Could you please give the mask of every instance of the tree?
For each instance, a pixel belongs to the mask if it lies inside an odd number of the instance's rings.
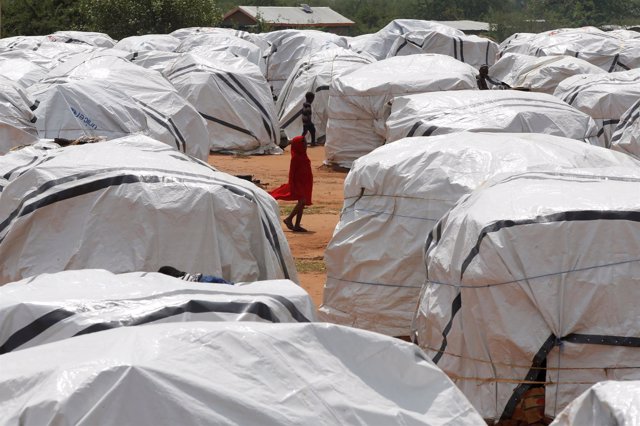
[[[155,33],[166,34],[181,28],[197,26],[214,26],[219,25],[222,19],[222,14],[214,0],[80,0],[80,12],[85,19],[84,30],[105,32],[117,39],[123,38],[128,36]]]
[[[2,37],[6,37],[20,35],[47,35],[59,30],[69,30],[79,28],[80,16],[79,8],[76,0],[4,0],[2,3]]]

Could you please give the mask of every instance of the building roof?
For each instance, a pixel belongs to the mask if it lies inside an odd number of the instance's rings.
[[[491,29],[489,23],[476,21],[466,20],[459,20],[457,21],[435,21],[435,22],[449,26],[464,32],[464,31],[487,32]]]
[[[225,14],[224,19],[226,19],[238,11],[256,20],[260,17],[264,21],[274,25],[301,26],[350,26],[355,24],[354,22],[341,15],[328,7],[307,7],[311,12],[305,12],[305,8],[301,7],[238,6]]]

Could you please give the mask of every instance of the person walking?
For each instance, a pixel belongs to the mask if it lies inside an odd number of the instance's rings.
[[[311,147],[316,146],[316,130],[314,125],[312,121],[312,104],[315,98],[314,93],[308,91],[305,95],[305,101],[302,108],[302,114],[303,130],[302,137],[305,138],[308,131],[311,136]]]
[[[288,182],[270,192],[270,195],[276,199],[293,201],[297,201],[296,205],[288,216],[283,221],[287,228],[294,232],[307,232],[307,230],[301,226],[301,221],[304,209],[307,206],[312,205],[312,199],[313,177],[310,160],[307,155],[306,139],[302,136],[296,136],[291,141],[291,157]]]

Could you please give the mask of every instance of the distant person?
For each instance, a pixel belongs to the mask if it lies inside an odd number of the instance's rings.
[[[479,69],[479,73],[476,77],[477,83],[478,88],[481,90],[487,90],[489,89],[486,81],[488,77],[488,73],[489,67],[485,64],[486,65],[482,65]]]
[[[308,91],[305,95],[305,101],[302,108],[302,114],[303,130],[302,137],[305,138],[308,131],[311,136],[311,146],[316,146],[316,130],[314,125],[312,122],[312,104],[315,98],[314,93]]]
[[[283,221],[288,229],[294,232],[307,232],[307,230],[301,226],[301,220],[305,206],[312,205],[312,199],[313,177],[311,168],[311,164],[306,152],[307,148],[304,136],[296,136],[291,141],[291,158],[288,182],[270,192],[270,195],[277,199],[293,201],[297,201],[297,203],[289,215]],[[295,223],[292,221],[295,216]]]

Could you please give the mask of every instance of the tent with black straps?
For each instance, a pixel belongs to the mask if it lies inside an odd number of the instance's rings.
[[[37,104],[29,98],[21,86],[5,77],[0,77],[0,155],[4,154],[14,147],[31,144],[38,140],[38,133],[35,126],[36,120],[36,116],[32,111],[37,108]]]
[[[562,81],[555,90],[554,95],[562,100],[594,118],[599,127],[598,137],[605,146],[610,147],[612,135],[623,114],[633,106],[640,96],[640,70],[632,70],[603,74],[594,75],[590,74],[573,76]]]
[[[253,321],[278,323],[295,322],[308,322],[315,320],[315,308],[308,294],[298,285],[288,280],[277,280],[237,283],[233,285],[186,281],[159,273],[138,272],[117,274],[98,269],[87,269],[40,275],[0,286],[0,354],[11,352],[60,340],[113,328],[165,322],[216,321]],[[40,323],[46,323],[47,327],[34,327]]]
[[[538,134],[475,133],[461,132],[439,136],[406,138],[379,148],[355,162],[345,181],[343,209],[337,226],[325,252],[327,278],[320,314],[323,320],[362,328],[395,336],[408,336],[421,285],[425,282],[423,255],[425,241],[434,224],[454,206],[457,201],[497,175],[539,169],[565,170],[580,167],[640,167],[640,162],[622,154],[567,138]]]
[[[85,44],[97,47],[106,48],[113,48],[117,42],[107,34],[98,32],[74,31],[64,30],[66,31],[57,31],[54,33],[47,36],[47,41],[70,44]]]
[[[265,33],[260,36],[271,44],[268,50],[265,52],[267,64],[267,72],[266,76],[275,97],[279,97],[282,87],[300,60],[316,52],[326,49],[330,49],[338,47],[348,48],[348,42],[346,38],[330,33],[314,30],[299,30],[289,29]]]
[[[359,53],[367,53],[379,60],[387,58],[392,46],[397,39],[408,33],[420,31],[433,31],[451,37],[466,37],[463,32],[447,25],[432,21],[412,19],[397,19],[392,21],[384,27],[375,33],[369,34],[364,34],[356,37],[352,37],[349,41],[350,48]]]
[[[595,384],[568,405],[553,421],[552,426],[568,426],[592,424],[597,425],[636,425],[638,420],[638,408],[640,404],[640,381],[636,380],[622,381],[609,380]]]
[[[640,327],[636,301],[640,296],[640,259],[640,179],[639,168],[628,169],[522,173],[495,180],[462,199],[434,228],[427,241],[425,256],[427,280],[421,295],[415,321],[416,337],[419,344],[456,383],[485,419],[509,419],[523,395],[533,386],[545,386],[545,413],[552,418],[590,386],[604,380],[628,380],[637,378],[640,373]]]
[[[385,124],[390,112],[388,102],[396,96],[437,91],[473,89],[477,88],[476,77],[477,71],[472,67],[448,56],[435,54],[418,54],[390,58],[363,66],[350,73],[338,77],[333,80],[329,93],[328,116],[325,151],[325,162],[348,168],[358,158],[374,150],[385,143]]]
[[[392,100],[391,114],[386,122],[386,139],[387,143],[406,137],[419,136],[430,136],[465,131],[520,133],[540,133],[570,138],[587,142],[596,145],[601,145],[597,136],[598,127],[591,117],[549,94],[506,90],[460,90],[458,91],[424,93],[397,97]]]
[[[609,72],[627,70],[640,66],[640,39],[629,39],[625,40],[593,27],[583,27],[581,28],[566,28],[553,30],[533,35],[527,34],[519,39],[513,38],[501,46],[501,55],[508,53],[519,53],[527,55],[538,56],[567,55],[582,59]]]
[[[217,276],[233,282],[287,278],[297,282],[295,266],[279,222],[277,202],[265,192],[249,182],[223,173],[162,143],[143,136],[131,136],[125,138],[48,150],[46,161],[39,161],[10,176],[0,198],[0,284],[42,273],[74,269],[104,269],[117,273],[137,271],[155,271],[168,264],[179,269]]]
[[[603,74],[607,72],[583,59],[565,55],[557,55],[538,57],[514,53],[509,53],[502,56],[489,70],[489,84],[498,87],[553,94],[559,83],[569,77],[579,74]]]
[[[611,141],[611,149],[629,154],[640,160],[640,121],[638,120],[640,117],[640,100],[639,100],[634,104],[622,115],[612,136]]]
[[[158,50],[145,50],[143,51],[138,51],[133,54],[130,60],[133,63],[142,67],[161,72],[172,62],[181,55],[180,53]]]
[[[190,322],[124,327],[77,337],[0,356],[0,411],[7,424],[21,423],[27,426],[48,424],[54,421],[69,424],[85,423],[112,426],[127,424],[178,424],[183,425],[228,424],[276,426],[309,424],[326,426],[338,424],[387,425],[391,424],[444,426],[448,425],[475,426],[483,423],[482,419],[452,382],[413,344],[375,334],[329,324],[278,324],[251,322]]]
[[[264,53],[260,47],[251,42],[230,34],[218,33],[195,33],[195,34],[181,40],[180,45],[174,50],[179,53],[191,53],[195,48],[200,48],[208,52],[220,51],[229,53],[235,56],[243,58],[256,65],[264,76],[266,73],[266,62],[264,58]]]
[[[158,72],[133,64],[120,54],[131,55],[131,52],[115,51],[94,52],[86,55],[77,55],[50,71],[46,78],[28,91],[35,100],[45,99],[50,94],[59,90],[53,86],[60,84],[83,81],[88,84],[93,81],[98,85],[109,88],[113,92],[119,92],[134,103],[136,108],[143,111],[145,115],[149,134],[189,155],[202,160],[207,160],[209,152],[209,140],[205,121],[194,107],[180,95],[175,87]],[[62,97],[59,103],[49,103],[47,110],[41,109],[37,110],[38,117],[42,117],[42,122],[39,126],[41,137],[58,137],[58,133],[66,129],[60,127],[62,122],[72,122],[79,119],[78,110],[82,113],[81,123],[87,124],[86,119],[90,120],[97,128],[76,128],[76,138],[98,130],[102,124],[91,117],[102,116],[109,125],[107,129],[122,127],[126,129],[130,122],[108,121],[108,109],[119,110],[121,105],[101,101],[96,98],[89,109],[81,105],[69,105]],[[74,133],[70,133],[66,138],[74,138]],[[83,96],[93,96],[90,91]]]
[[[280,134],[276,113],[269,86],[258,67],[245,59],[226,54],[219,55],[215,58],[185,53],[169,64],[163,71],[164,75],[176,88],[182,97],[192,104],[206,121],[210,151],[219,152],[253,154],[270,154],[283,152],[278,146]]]
[[[316,129],[316,140],[322,143],[325,139],[329,90],[334,79],[341,75],[348,73],[365,65],[375,62],[374,58],[367,54],[358,54],[349,49],[335,47],[337,48],[322,50],[300,60],[285,83],[276,104],[279,122],[281,127],[289,139],[302,134],[302,127],[301,112],[306,93],[310,92],[315,94],[315,98],[312,104],[312,121]]]
[[[483,65],[493,65],[496,61],[497,56],[499,49],[498,44],[489,39],[472,35],[454,35],[447,32],[443,32],[436,30],[418,30],[399,35],[391,46],[386,57],[400,56],[424,53],[434,53],[447,55],[477,68]]]

